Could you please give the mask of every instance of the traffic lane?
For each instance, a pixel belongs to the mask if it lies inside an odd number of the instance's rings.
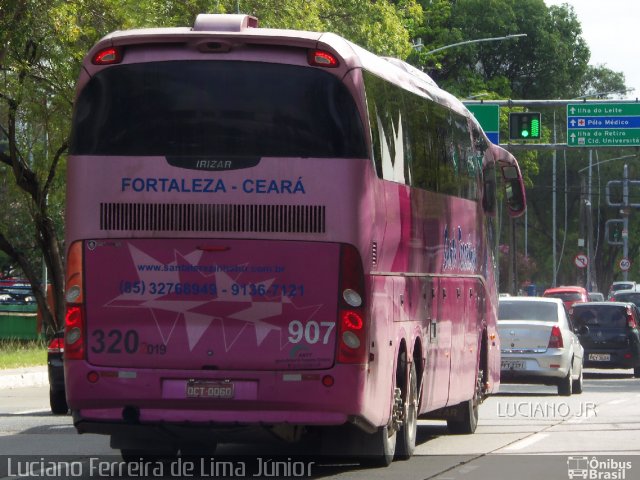
[[[0,389],[0,415],[19,412],[30,412],[49,411],[48,394],[48,386],[37,386],[14,388]]]
[[[366,468],[343,462],[333,462],[311,455],[313,476],[317,478],[345,479],[386,478],[395,477],[409,480],[432,478],[487,478],[484,473],[494,470],[503,476],[493,478],[510,478],[508,472],[530,459],[525,456],[513,465],[513,458],[532,453],[576,454],[592,454],[612,451],[605,448],[606,443],[617,449],[620,444],[608,438],[621,435],[626,439],[625,444],[632,447],[615,451],[622,453],[637,453],[636,445],[639,432],[638,419],[629,423],[630,416],[624,411],[631,407],[630,415],[636,415],[633,410],[640,385],[628,372],[597,371],[588,373],[584,394],[570,397],[558,397],[554,387],[503,385],[502,392],[489,398],[480,408],[480,422],[476,434],[456,436],[448,435],[445,422],[419,421],[416,455],[409,461],[397,461],[387,468]],[[0,435],[0,452],[15,455],[27,453],[44,455],[48,454],[85,456],[100,455],[112,461],[120,461],[118,452],[109,448],[107,437],[94,435],[76,435],[69,416],[52,416],[46,409],[48,400],[46,387],[39,392],[35,389],[23,394],[10,393],[14,403],[12,408],[14,413],[1,418],[4,436]],[[297,447],[278,444],[266,446],[222,444],[217,455],[275,458],[294,454]],[[31,405],[46,407],[32,413],[17,409],[25,406],[21,398],[33,398]],[[587,402],[596,405],[595,414],[579,415]],[[554,465],[545,478],[558,478],[558,465]],[[7,422],[12,419],[19,423],[6,430]],[[529,406],[529,410],[514,409],[516,404]],[[576,433],[587,438],[566,439]],[[541,465],[537,465],[536,478],[540,478]],[[12,435],[7,430],[20,433]],[[468,475],[472,472],[483,476]],[[485,458],[492,458],[487,464]]]
[[[48,393],[49,389],[48,385],[5,389],[0,389],[0,454],[5,455],[77,455],[110,454],[114,452],[109,446],[109,438],[97,435],[87,435],[79,436],[73,426],[71,415],[53,415],[50,410]]]

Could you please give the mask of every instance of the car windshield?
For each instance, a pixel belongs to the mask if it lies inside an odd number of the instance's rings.
[[[507,302],[499,302],[498,320],[520,320],[557,322],[558,318],[557,313],[558,311],[556,303],[546,302],[516,302],[511,301]]]
[[[560,292],[558,293],[552,293],[546,294],[543,296],[550,298],[556,298],[560,299],[564,301],[578,301],[582,299],[582,297],[580,293],[572,292]]]
[[[586,308],[575,307],[573,311],[573,319],[575,326],[579,328],[583,326],[592,327],[620,328],[625,326],[627,322],[626,315],[626,307],[614,305],[592,305]]]

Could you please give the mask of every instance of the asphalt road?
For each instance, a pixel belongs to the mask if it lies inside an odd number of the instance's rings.
[[[499,394],[490,398],[481,406],[479,427],[476,434],[457,436],[447,434],[445,423],[420,421],[415,456],[408,461],[396,461],[388,468],[365,468],[352,464],[329,463],[326,459],[312,457],[296,464],[296,457],[287,465],[283,463],[278,475],[271,475],[275,460],[291,455],[296,448],[280,444],[238,445],[222,445],[217,454],[241,455],[231,471],[215,471],[216,465],[209,463],[199,478],[253,478],[254,473],[264,473],[260,478],[282,478],[289,472],[291,478],[305,478],[309,472],[313,478],[336,479],[461,480],[490,479],[552,480],[569,478],[570,474],[577,478],[609,478],[640,479],[640,379],[633,378],[630,371],[587,371],[584,394],[560,398],[553,387],[503,385]],[[0,390],[0,479],[18,473],[19,461],[29,455],[44,459],[59,458],[78,463],[77,479],[101,477],[98,460],[117,465],[121,463],[117,451],[110,449],[108,437],[76,434],[69,416],[53,416],[48,409],[48,387],[43,385]],[[190,478],[193,472],[183,469],[171,472],[168,466],[162,473],[163,478]],[[242,460],[260,458],[262,471],[241,468]],[[32,477],[64,478],[58,474],[36,468]],[[135,472],[122,478],[141,478]],[[152,471],[147,477],[158,478]]]

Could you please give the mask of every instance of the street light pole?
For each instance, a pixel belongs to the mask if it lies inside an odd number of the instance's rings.
[[[434,49],[424,53],[423,55],[428,55],[447,49],[454,47],[459,46],[476,43],[494,41],[499,41],[512,39],[527,36],[527,34],[510,34],[510,35],[499,37],[484,38],[464,41],[448,45]]]

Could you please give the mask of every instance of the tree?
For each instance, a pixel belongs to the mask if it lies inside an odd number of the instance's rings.
[[[4,205],[11,206],[0,215],[0,249],[21,271],[32,286],[45,325],[54,330],[60,327],[64,314],[63,290],[64,276],[62,230],[64,156],[66,152],[73,95],[73,85],[79,70],[79,60],[98,35],[97,26],[116,25],[100,12],[111,12],[109,2],[86,2],[79,5],[63,1],[27,0],[16,0],[5,4],[0,12],[0,69],[3,74],[0,96],[0,137],[3,141],[0,151],[0,170],[3,180],[0,189]],[[54,293],[54,307],[52,312],[47,303],[44,286],[41,281],[41,262],[45,263]]]
[[[581,91],[588,65],[589,50],[581,35],[580,23],[572,9],[565,5],[558,7],[546,7],[543,0],[532,0],[525,2],[514,0],[458,0],[454,2],[440,1],[424,2],[425,22],[428,26],[422,33],[426,51],[449,44],[469,40],[525,33],[526,37],[511,40],[470,44],[448,49],[432,54],[423,53],[417,57],[418,64],[431,74],[439,84],[463,97],[482,90],[494,91],[504,98],[531,99],[574,97]]]
[[[622,96],[627,90],[625,82],[625,75],[621,72],[616,72],[609,69],[603,65],[597,65],[595,66],[589,65],[585,76],[585,80],[582,86],[581,96],[597,98],[606,98],[618,94]]]

